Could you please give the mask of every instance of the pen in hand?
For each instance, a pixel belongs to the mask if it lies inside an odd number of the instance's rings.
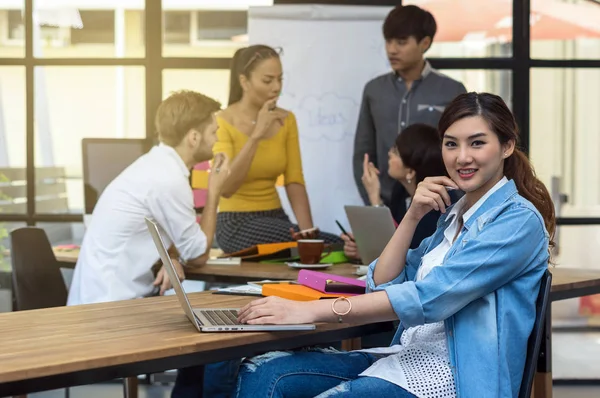
[[[348,237],[352,242],[356,242],[355,241],[351,235],[346,232],[346,231],[338,220],[335,220],[335,222],[341,231],[344,235],[348,236]]]

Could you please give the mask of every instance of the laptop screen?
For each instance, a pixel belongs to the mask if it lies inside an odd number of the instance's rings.
[[[196,328],[200,331],[200,326],[185,292],[183,288],[180,280],[162,239],[158,228],[158,224],[152,220],[145,218],[146,223],[160,256],[164,267],[168,275],[181,305],[190,321],[194,324]]]

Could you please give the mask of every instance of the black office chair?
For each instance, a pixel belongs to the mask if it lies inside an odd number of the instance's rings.
[[[11,250],[13,294],[13,310],[18,311],[57,307],[66,305],[68,296],[66,287],[60,271],[59,263],[55,256],[51,245],[43,229],[32,227],[26,227],[12,231],[10,235],[11,243]],[[137,377],[123,378],[124,388],[124,397],[137,398]],[[69,398],[69,389],[65,388],[65,397]]]
[[[547,269],[541,279],[540,290],[536,302],[536,317],[532,332],[528,340],[527,349],[527,354],[523,377],[519,393],[519,398],[530,398],[535,375],[539,358],[541,345],[546,336],[545,332],[550,334],[550,331],[545,331],[545,327],[548,315],[548,309],[550,298],[552,275]]]
[[[61,275],[58,263],[45,233],[42,229],[31,227],[26,227],[12,231],[10,235],[11,243],[12,279],[14,296],[13,309],[18,311],[36,309],[49,308],[66,305],[67,297],[67,290]]]

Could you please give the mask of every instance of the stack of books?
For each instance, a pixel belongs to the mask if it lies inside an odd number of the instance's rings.
[[[277,296],[288,299],[300,301],[306,301],[342,297],[348,297],[366,293],[366,281],[309,270],[303,269],[299,271],[298,280],[298,284],[264,284],[262,287],[262,296]]]

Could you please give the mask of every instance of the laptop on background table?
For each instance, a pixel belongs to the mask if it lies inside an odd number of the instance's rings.
[[[250,332],[265,331],[288,331],[313,330],[317,327],[313,324],[275,325],[253,325],[241,324],[237,322],[238,308],[192,308],[190,303],[165,246],[159,231],[158,224],[149,218],[145,218],[146,224],[153,239],[163,264],[172,284],[181,305],[187,317],[199,332],[242,332],[246,331]]]
[[[396,229],[393,217],[389,208],[385,207],[359,206],[352,206],[346,205],[345,209],[359,253],[364,264],[369,264],[380,256],[389,241],[392,237]]]

